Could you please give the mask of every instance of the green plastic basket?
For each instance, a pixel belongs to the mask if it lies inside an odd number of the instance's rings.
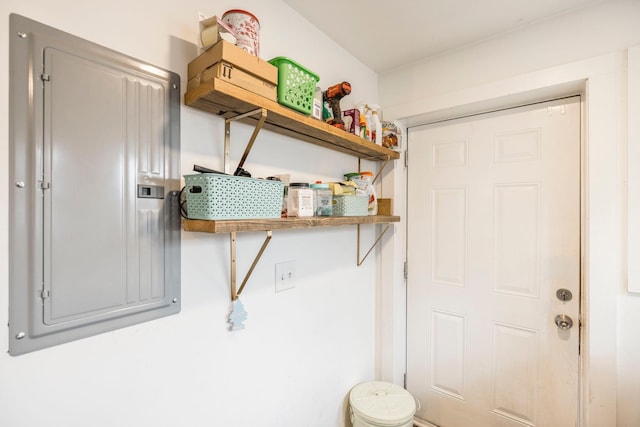
[[[302,113],[310,115],[312,111],[316,85],[320,79],[318,75],[290,59],[285,57],[275,57],[268,62],[278,68],[278,76],[277,97],[279,103]]]
[[[280,218],[284,189],[284,184],[279,181],[268,180],[208,173],[184,175],[187,207],[187,214],[190,219],[218,220],[231,219],[253,219]]]

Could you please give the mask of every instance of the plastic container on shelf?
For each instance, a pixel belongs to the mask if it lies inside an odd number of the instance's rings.
[[[267,61],[278,68],[278,79],[277,94],[279,103],[300,112],[309,115],[312,113],[316,86],[320,79],[318,75],[289,58],[285,57],[277,57]]]
[[[371,139],[371,135],[369,125],[367,121],[366,116],[364,112],[360,112],[360,137],[368,141],[372,140]]]
[[[382,146],[382,124],[379,115],[380,106],[373,104],[367,104],[367,107],[370,111],[370,115],[371,119],[369,125],[371,129],[371,141],[376,143],[378,145]]]
[[[382,121],[382,146],[390,149],[396,151],[400,151],[401,147],[402,134],[401,127],[397,123],[388,121]]]
[[[344,175],[346,180],[352,181],[358,185],[359,191],[367,196],[367,215],[377,215],[378,211],[377,195],[376,194],[375,189],[372,183],[373,179],[373,173],[370,171],[365,171],[359,172],[348,173]]]
[[[332,215],[332,202],[333,194],[331,189],[329,185],[325,183],[315,183],[310,186],[314,193],[314,216],[328,216]]]
[[[259,57],[260,44],[259,40],[260,26],[258,18],[251,13],[244,10],[237,9],[233,9],[225,12],[222,16],[222,20],[234,33],[236,40],[236,45],[253,55]]]
[[[289,217],[310,217],[314,215],[314,193],[308,183],[290,183],[288,190],[288,211],[287,213]]]
[[[353,173],[348,173],[344,174],[345,179],[348,181],[350,181],[354,179],[358,179],[360,176],[360,172],[351,172]]]
[[[366,185],[362,185],[357,181],[358,185],[365,190],[368,198],[368,215],[377,215],[378,211],[377,195],[376,194],[375,189],[372,183],[373,179],[373,173],[369,171],[364,171],[366,172],[361,172],[360,181],[366,182]]]

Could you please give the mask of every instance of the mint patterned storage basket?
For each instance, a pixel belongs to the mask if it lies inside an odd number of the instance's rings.
[[[334,195],[333,199],[332,216],[368,216],[368,196],[352,195]]]
[[[283,182],[277,181],[209,173],[184,175],[186,196],[187,214],[190,219],[216,220],[235,219],[257,219],[280,218],[281,214],[284,186]]]

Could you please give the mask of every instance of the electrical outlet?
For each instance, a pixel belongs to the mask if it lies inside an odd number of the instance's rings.
[[[295,261],[289,261],[287,262],[277,263],[275,266],[275,292],[280,292],[286,290],[291,289],[295,287]]]

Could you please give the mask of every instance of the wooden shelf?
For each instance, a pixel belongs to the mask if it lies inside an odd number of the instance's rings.
[[[394,160],[399,158],[398,152],[382,147],[316,119],[283,106],[275,102],[220,79],[214,78],[185,93],[184,101],[186,105],[223,117],[227,119],[252,111],[258,108],[265,108],[268,112],[264,128],[268,130],[363,159],[378,161]],[[239,121],[255,124],[258,118],[251,116]]]
[[[184,231],[190,231],[214,233],[244,232],[257,231],[265,231],[335,226],[366,224],[382,224],[401,221],[399,216],[393,216],[374,215],[370,216],[336,217],[311,217],[293,218],[230,220],[206,220],[184,219]]]
[[[399,159],[399,153],[368,141],[332,126],[324,122],[302,114],[261,96],[241,88],[221,79],[214,78],[185,93],[184,103],[194,108],[217,115],[225,119],[225,152],[228,152],[230,141],[230,122],[235,120],[255,125],[255,130],[249,141],[239,167],[241,167],[256,138],[258,131],[262,128],[309,143],[367,160],[384,162],[382,169],[388,161]],[[317,217],[233,220],[206,220],[184,219],[183,226],[185,231],[216,233],[229,233],[231,250],[230,277],[231,300],[235,302],[238,298],[271,239],[273,230],[297,229],[351,225],[357,225],[357,265],[360,266],[393,223],[401,221],[399,216],[373,216],[341,217]],[[236,290],[236,233],[241,232],[257,232],[266,231],[266,237],[251,266],[245,276],[240,287]],[[386,225],[365,255],[361,258],[360,229],[362,224],[382,224]],[[225,154],[225,172],[228,172],[228,154]]]

